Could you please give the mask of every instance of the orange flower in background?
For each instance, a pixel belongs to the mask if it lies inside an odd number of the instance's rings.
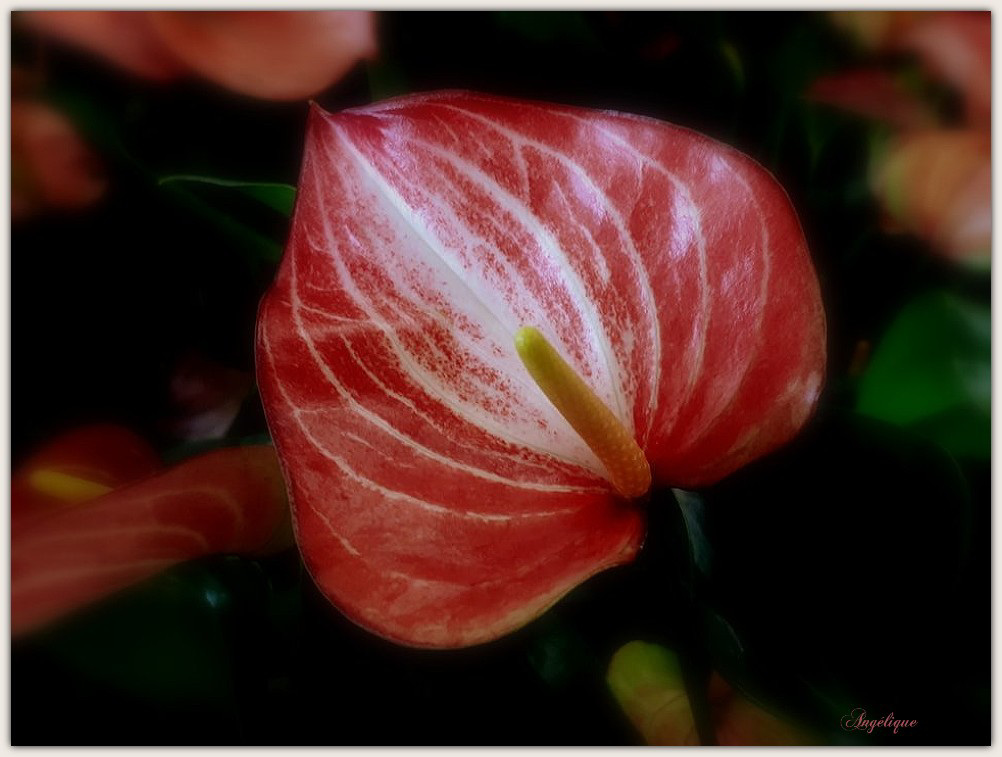
[[[11,212],[14,220],[31,217],[45,210],[74,211],[83,209],[97,202],[105,193],[107,185],[103,167],[97,156],[86,144],[68,119],[50,106],[34,100],[16,99],[11,102],[10,120],[11,136]]]
[[[264,99],[287,100],[304,99],[327,89],[359,61],[376,53],[374,14],[369,11],[169,11],[149,12],[127,11],[36,11],[17,14],[23,22],[42,33],[91,51],[137,76],[166,82],[192,72],[241,94]]]
[[[33,11],[14,14],[15,22],[48,36],[92,52],[133,75],[162,84],[195,73],[232,91],[269,100],[303,100],[328,88],[360,60],[376,53],[374,13],[366,11],[236,11],[215,12],[193,11]],[[11,114],[11,204],[13,220],[21,220],[48,211],[74,211],[88,208],[102,197],[108,188],[102,164],[66,117],[45,103],[28,98],[15,73]]]
[[[830,12],[829,16],[833,24],[848,34],[863,50],[874,51],[890,48],[899,38],[902,32],[917,21],[919,17],[930,12],[921,11],[857,11],[848,10]]]
[[[834,24],[851,36],[863,50],[877,53],[892,52],[913,54],[931,77],[947,83],[964,95],[968,108],[968,120],[985,126],[989,124],[991,95],[990,69],[991,65],[991,17],[988,11],[836,11],[828,14]]]
[[[872,157],[871,184],[891,229],[919,235],[944,257],[969,264],[982,265],[990,261],[991,223],[991,157],[989,128],[991,112],[991,15],[987,12],[958,11],[942,12],[844,11],[830,14],[834,24],[848,31],[865,49],[874,52],[901,52],[913,54],[927,76],[951,86],[963,100],[964,127],[937,126],[929,108],[915,95],[905,91],[888,72],[878,69],[836,73],[815,81],[808,94],[812,99],[886,122],[898,129],[888,145]]]
[[[909,132],[897,137],[883,156],[877,160],[873,170],[872,185],[892,227],[915,234],[930,241],[934,247],[950,258],[972,262],[990,259],[992,219],[991,196],[991,154],[988,134],[977,130],[940,130]]]
[[[898,46],[903,51],[915,54],[929,75],[950,85],[964,98],[966,122],[973,127],[990,129],[991,105],[991,17],[989,12],[956,11],[919,14],[913,23],[904,28]]]
[[[607,675],[607,682],[617,702],[648,744],[656,746],[692,746],[701,744],[676,654],[665,647],[635,640],[620,648],[613,657]],[[715,672],[710,679],[707,693],[711,719],[717,743],[722,746],[807,746],[815,743],[815,739],[804,730],[760,708],[739,694]]]
[[[135,75],[150,79],[169,80],[184,74],[184,70],[160,41],[150,23],[148,13],[132,11],[119,12],[107,11],[33,11],[14,14],[14,19],[49,36],[91,51]]]

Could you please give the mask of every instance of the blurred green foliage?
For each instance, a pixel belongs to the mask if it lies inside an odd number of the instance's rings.
[[[236,189],[286,217],[291,216],[295,200],[296,188],[290,185],[277,183],[238,181],[210,177],[186,175],[167,176],[158,181],[161,186],[176,182]]]
[[[991,451],[991,313],[988,307],[945,291],[924,294],[903,308],[877,344],[870,363],[860,381],[857,407],[861,413],[914,430],[938,442],[956,456],[988,459]]]

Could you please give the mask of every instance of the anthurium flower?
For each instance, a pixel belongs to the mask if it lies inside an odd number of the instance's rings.
[[[47,502],[34,501],[31,514],[11,520],[11,632],[15,635],[30,631],[71,611],[149,577],[179,562],[215,553],[261,554],[288,545],[287,510],[283,484],[274,452],[270,446],[251,446],[216,450],[184,462],[172,468],[117,487],[108,473],[128,478],[146,465],[140,449],[130,463],[122,453],[130,448],[128,438],[118,438],[118,448],[104,447],[112,456],[107,463],[88,461],[88,452],[77,444],[86,436],[78,433],[71,443],[39,455],[42,465],[35,464],[15,475],[15,497],[41,494]],[[65,453],[75,448],[81,454],[75,463]],[[108,432],[101,437],[91,432],[91,438],[108,441]]]
[[[658,746],[700,745],[689,698],[683,680],[677,655],[666,647],[634,640],[620,648],[611,660],[606,680],[618,704],[648,744]],[[816,741],[807,731],[762,709],[737,692],[718,673],[712,673],[707,693],[714,735],[719,746],[806,746]]]
[[[112,11],[35,11],[22,14],[28,25],[89,50],[139,76],[166,81],[193,72],[234,91],[258,98],[280,100],[302,99],[322,91],[342,77],[355,63],[376,53],[374,14],[369,11],[160,11],[156,12]]]
[[[746,156],[687,129],[628,115],[451,92],[413,96],[332,115],[313,108],[290,241],[278,275],[259,312],[257,361],[260,390],[289,487],[299,545],[313,578],[334,604],[356,622],[390,639],[417,646],[452,647],[487,641],[522,626],[596,571],[632,560],[643,540],[645,484],[695,487],[710,483],[787,441],[807,419],[820,393],[825,363],[824,320],[817,285],[802,233],[788,199],[772,177]]]

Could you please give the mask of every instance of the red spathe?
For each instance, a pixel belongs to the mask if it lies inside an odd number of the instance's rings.
[[[656,484],[689,487],[710,483],[789,440],[816,403],[825,370],[824,314],[805,242],[789,200],[769,174],[742,154],[688,130],[634,116],[449,92],[403,98],[338,114],[312,113],[292,233],[282,267],[259,312],[257,361],[261,392],[290,492],[300,548],[314,579],[335,605],[360,624],[394,641],[446,648],[489,641],[528,622],[589,575],[632,559],[644,538],[643,510],[615,495],[601,464],[534,385],[514,350],[513,333],[524,324],[538,328],[634,434],[652,465]]]

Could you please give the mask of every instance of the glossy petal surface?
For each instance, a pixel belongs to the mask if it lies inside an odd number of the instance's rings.
[[[656,482],[690,487],[715,480],[787,440],[806,419],[820,391],[824,365],[824,324],[817,286],[797,220],[785,195],[770,176],[745,156],[693,132],[644,118],[456,93],[410,97],[333,115],[313,110],[291,239],[280,272],[259,313],[258,370],[262,395],[290,489],[300,545],[315,580],[337,606],[359,623],[392,639],[423,646],[456,646],[489,640],[526,623],[592,573],[631,559],[643,539],[642,509],[615,496],[601,464],[530,379],[514,348],[514,333],[523,325],[537,328],[635,437],[651,462]]]

